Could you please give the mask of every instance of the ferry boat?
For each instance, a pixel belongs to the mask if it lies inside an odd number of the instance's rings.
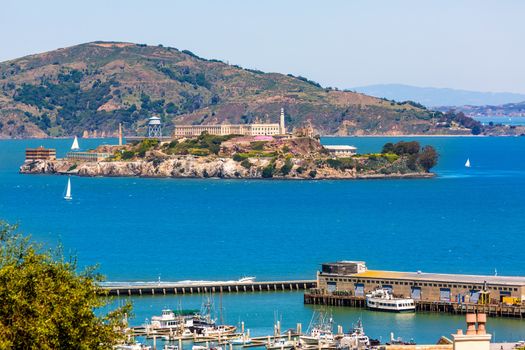
[[[415,301],[411,298],[398,298],[393,296],[392,292],[388,289],[380,288],[366,295],[366,304],[369,309],[374,310],[382,311],[403,312],[415,312]]]

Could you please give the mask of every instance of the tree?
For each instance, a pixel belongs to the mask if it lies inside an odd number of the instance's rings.
[[[394,144],[390,142],[384,144],[382,151],[383,154],[392,153],[394,153]]]
[[[431,146],[424,146],[421,152],[418,157],[418,161],[421,166],[428,172],[429,170],[437,164],[438,154],[435,149]]]
[[[0,349],[111,349],[114,344],[121,340],[122,334],[118,329],[124,327],[123,317],[131,310],[130,303],[103,316],[97,316],[94,310],[107,304],[108,300],[102,296],[102,290],[96,285],[103,279],[92,267],[77,273],[77,265],[75,257],[65,258],[60,250],[54,251],[46,250],[18,232],[16,227],[0,221]]]

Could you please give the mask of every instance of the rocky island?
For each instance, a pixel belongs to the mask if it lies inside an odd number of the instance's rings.
[[[48,159],[26,160],[20,169],[20,173],[33,174],[62,174],[87,176],[201,178],[250,179],[354,179],[381,178],[427,178],[435,175],[429,171],[437,163],[437,152],[430,146],[421,147],[417,141],[385,144],[380,153],[366,154],[335,154],[321,144],[318,138],[310,137],[235,136],[237,135],[217,136],[204,133],[198,137],[177,139],[163,142],[156,139],[144,139],[138,142],[121,146],[103,145],[89,152],[96,154],[104,154],[106,158],[90,160],[75,159],[74,154],[62,159]]]

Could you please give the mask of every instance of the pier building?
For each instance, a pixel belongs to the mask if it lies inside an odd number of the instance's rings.
[[[286,134],[284,109],[281,109],[280,119],[279,123],[261,123],[239,124],[231,124],[223,123],[225,124],[205,125],[175,125],[173,135],[175,137],[194,136],[198,136],[205,132],[212,135],[233,135],[231,134],[250,136],[257,136],[264,135],[269,136]]]
[[[364,297],[367,293],[379,288],[389,289],[393,294],[412,298],[417,301],[436,301],[462,303],[497,304],[507,300],[512,300],[516,303],[521,303],[525,298],[525,277],[467,275],[418,272],[405,272],[369,270],[363,261],[340,261],[339,262],[322,264],[321,269],[317,274],[317,284],[319,289],[328,293],[341,292],[348,293],[357,297]]]
[[[37,160],[55,160],[56,158],[56,149],[45,148],[42,146],[35,148],[26,148],[25,155],[25,159],[26,161]]]

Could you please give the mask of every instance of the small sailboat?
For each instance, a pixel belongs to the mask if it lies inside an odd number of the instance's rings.
[[[471,163],[469,158],[467,158],[465,165],[465,167],[470,168],[471,167]]]
[[[66,192],[64,198],[66,200],[70,200],[72,199],[71,192],[71,184],[70,177],[68,177],[68,184],[67,182]]]
[[[77,136],[75,136],[73,143],[71,147],[71,150],[76,151],[74,150],[78,150],[80,149]]]

